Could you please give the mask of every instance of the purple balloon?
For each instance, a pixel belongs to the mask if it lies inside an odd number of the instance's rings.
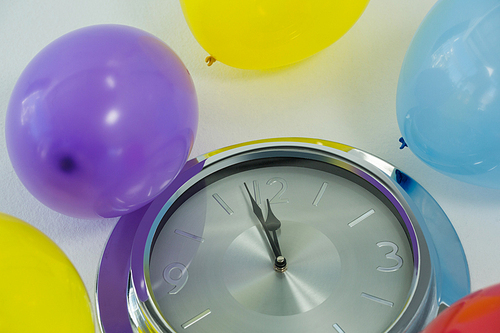
[[[178,173],[188,158],[196,133],[198,118],[198,108],[196,94],[191,76],[178,56],[160,39],[139,29],[118,25],[98,25],[75,30],[50,43],[26,67],[15,86],[8,107],[6,123],[6,137],[9,156],[16,172],[23,184],[36,198],[49,207],[66,215],[82,218],[117,217],[133,211],[147,204],[163,191]]]

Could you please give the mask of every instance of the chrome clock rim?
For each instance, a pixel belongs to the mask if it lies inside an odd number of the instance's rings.
[[[399,170],[374,156],[351,147],[320,140],[291,138],[293,139],[274,139],[249,143],[207,154],[190,162],[182,175],[176,180],[177,184],[157,202],[155,208],[155,201],[148,210],[137,215],[136,222],[142,213],[142,221],[138,225],[130,251],[131,262],[130,273],[130,288],[127,288],[128,315],[132,318],[130,326],[139,326],[147,332],[175,332],[162,317],[155,304],[148,281],[148,257],[156,227],[159,223],[157,216],[161,216],[177,198],[183,190],[207,174],[233,163],[250,158],[262,158],[270,148],[274,148],[272,154],[276,154],[276,149],[296,157],[304,157],[304,151],[323,160],[338,161],[348,168],[354,168],[366,177],[375,179],[376,183],[396,198],[395,204],[401,206],[405,212],[409,212],[407,228],[415,233],[412,239],[415,250],[415,276],[408,304],[395,322],[386,332],[411,332],[413,327],[418,328],[436,315],[440,300],[439,285],[435,283],[434,267],[440,263],[431,263],[433,248],[432,239],[430,245],[431,255],[427,249],[424,233],[417,224],[408,221],[417,221],[417,217],[411,211],[420,212],[414,207],[410,207],[411,198],[396,180]],[[115,333],[112,329],[106,331],[102,310],[98,280],[98,302],[101,326],[104,332]],[[407,183],[417,184],[412,179],[403,174]],[[468,292],[466,285],[457,294],[461,295]],[[103,261],[101,265],[101,272],[105,269]],[[423,218],[419,215],[418,219],[421,223]],[[460,254],[464,254],[460,246]]]

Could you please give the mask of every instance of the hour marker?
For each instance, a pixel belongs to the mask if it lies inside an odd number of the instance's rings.
[[[192,234],[184,231],[183,230],[175,229],[174,233],[175,233],[182,236],[192,239],[203,244],[204,240],[203,238]]]
[[[186,329],[197,322],[204,318],[210,314],[211,314],[211,310],[209,308],[198,315],[187,321],[183,324],[180,326],[184,329]]]
[[[337,324],[337,323],[333,325],[333,328],[339,333],[345,333],[341,327]]]
[[[235,212],[224,202],[224,200],[216,193],[212,195],[213,197],[221,206],[229,215],[231,215]]]
[[[313,202],[314,207],[315,206],[319,206],[318,205],[322,197],[325,192],[328,185],[328,183],[324,182],[321,187]]]
[[[393,307],[394,305],[394,303],[384,299],[368,294],[363,292],[361,295],[363,297],[370,300],[386,306]]]
[[[348,227],[353,227],[367,218],[371,215],[375,213],[374,209],[371,209],[348,224],[350,226]]]

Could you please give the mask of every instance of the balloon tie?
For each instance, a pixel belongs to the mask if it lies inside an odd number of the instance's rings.
[[[408,180],[408,176],[404,174],[404,173],[397,169],[396,170],[395,172],[396,178],[397,183],[401,185],[407,181]]]
[[[213,56],[208,56],[207,58],[206,56],[205,62],[206,62],[208,66],[210,66],[217,61],[216,60]]]
[[[409,147],[408,146],[405,141],[403,137],[402,136],[399,140],[399,141],[401,144],[400,149],[404,149],[405,147]]]

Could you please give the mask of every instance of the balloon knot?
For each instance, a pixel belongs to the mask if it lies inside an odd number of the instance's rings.
[[[71,156],[66,156],[62,158],[61,158],[59,162],[59,166],[62,171],[66,173],[71,173],[75,170],[77,166],[75,161],[74,160]]]
[[[396,179],[397,183],[401,185],[407,181],[408,180],[408,176],[404,174],[404,173],[397,169],[396,170]]]
[[[207,58],[206,56],[205,62],[206,62],[208,66],[210,66],[217,61],[216,60],[213,56],[208,56]]]
[[[405,147],[409,147],[408,146],[405,141],[403,137],[402,136],[399,140],[399,141],[401,144],[400,149],[404,149]]]

